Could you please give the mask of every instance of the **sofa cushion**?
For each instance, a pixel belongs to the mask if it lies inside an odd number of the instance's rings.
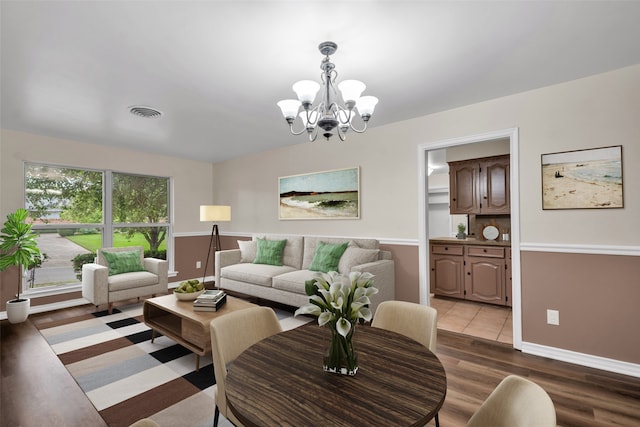
[[[258,238],[257,241],[257,249],[255,258],[253,262],[255,264],[267,264],[277,266],[282,266],[283,251],[286,244],[286,240],[270,240]]]
[[[224,267],[219,271],[222,278],[264,286],[268,287],[272,287],[272,277],[290,272],[296,270],[292,267],[288,266],[276,266],[265,264],[242,263],[240,264],[235,264]]]
[[[380,249],[366,249],[353,245],[349,245],[346,249],[339,262],[338,271],[340,274],[347,275],[350,273],[353,266],[364,264],[378,260]]]
[[[114,275],[108,277],[108,287],[110,292],[154,285],[158,283],[158,276],[152,273],[145,271],[139,271],[137,272],[131,272]]]
[[[324,272],[326,273],[330,271],[338,271],[338,264],[349,243],[347,242],[340,244],[332,244],[321,241],[318,244],[311,264],[308,270]]]
[[[116,275],[124,273],[144,271],[144,268],[141,262],[141,254],[139,250],[135,250],[133,251],[121,251],[115,252],[103,251],[103,254],[107,262],[109,270],[109,276]]]
[[[239,240],[237,241],[241,254],[241,258],[240,263],[251,263],[255,260],[257,248],[257,241],[251,241]]]
[[[323,241],[332,244],[340,244],[348,242],[350,247],[351,246],[355,245],[361,248],[370,249],[377,249],[379,244],[378,240],[374,239],[357,239],[338,238],[316,237],[304,237],[304,254],[301,269],[308,269],[313,259],[318,242]]]
[[[273,288],[304,295],[306,295],[305,288],[305,281],[313,279],[316,272],[308,270],[296,270],[291,272],[279,275],[273,278]]]
[[[280,240],[285,239],[287,240],[283,254],[282,264],[293,267],[296,269],[302,269],[303,236],[287,235],[273,235],[269,234],[265,235],[259,235],[257,234],[253,236],[253,240],[257,240],[259,238],[265,238],[271,240]]]

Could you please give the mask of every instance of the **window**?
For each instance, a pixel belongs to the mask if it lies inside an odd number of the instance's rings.
[[[44,256],[42,263],[28,272],[25,285],[28,289],[49,287],[80,283],[82,264],[93,262],[97,248],[116,246],[144,246],[146,255],[167,259],[167,241],[171,230],[169,214],[170,190],[169,178],[139,175],[28,163],[25,163],[25,206],[29,211],[33,229],[38,235],[38,244]]]

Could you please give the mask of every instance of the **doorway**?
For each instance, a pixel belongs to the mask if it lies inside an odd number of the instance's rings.
[[[420,302],[431,306],[430,296],[429,269],[429,239],[430,217],[434,215],[430,210],[428,197],[429,181],[429,153],[438,150],[503,139],[508,140],[510,160],[510,174],[511,188],[510,192],[511,210],[511,240],[512,262],[512,323],[511,328],[513,348],[521,349],[522,340],[521,319],[520,260],[519,252],[520,230],[519,204],[518,157],[518,128],[513,128],[498,131],[422,144],[418,147],[419,169],[419,260]]]

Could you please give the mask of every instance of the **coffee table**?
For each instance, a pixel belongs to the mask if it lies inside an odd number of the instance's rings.
[[[199,370],[200,357],[211,353],[211,346],[209,324],[212,319],[231,312],[249,308],[256,305],[227,295],[227,302],[218,310],[214,312],[193,311],[193,301],[180,301],[172,294],[144,300],[143,315],[144,323],[152,329],[152,344],[158,332],[170,338],[196,354],[196,370]]]

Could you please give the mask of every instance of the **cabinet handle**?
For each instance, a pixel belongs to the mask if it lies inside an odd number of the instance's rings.
[[[448,247],[445,247],[445,250],[448,250]]]
[[[467,272],[467,276],[468,274],[470,277],[471,273],[472,272]]]
[[[486,249],[482,249],[484,250],[482,251],[486,253],[488,251]]]

